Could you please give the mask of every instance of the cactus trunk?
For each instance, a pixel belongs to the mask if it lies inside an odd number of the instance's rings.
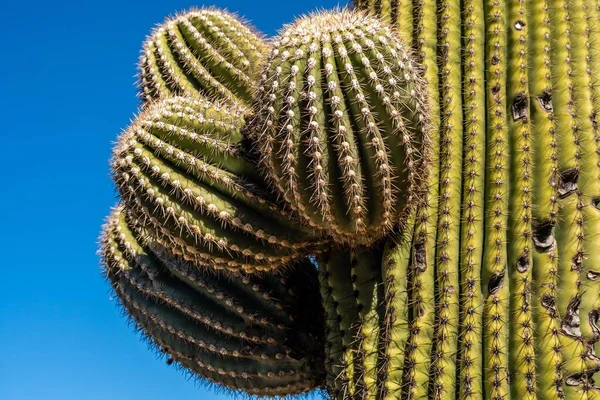
[[[395,237],[387,239],[383,257],[371,248],[372,258],[381,258],[381,293],[372,315],[379,315],[377,326],[360,312],[339,313],[344,323],[336,328],[355,336],[337,344],[340,363],[333,362],[328,352],[328,370],[341,380],[333,382],[331,397],[338,399],[389,398],[412,399],[594,399],[600,396],[593,377],[600,369],[600,361],[594,349],[600,338],[598,326],[600,297],[596,262],[600,227],[600,173],[597,116],[599,101],[598,7],[594,2],[527,0],[414,1],[355,1],[355,5],[393,24],[400,37],[411,43],[423,66],[430,98],[432,168],[427,191],[414,214]],[[358,265],[352,265],[327,284],[331,291],[355,295]],[[364,358],[361,343],[376,344],[376,360]],[[382,367],[369,376],[372,365]],[[326,262],[322,274],[330,273]]]

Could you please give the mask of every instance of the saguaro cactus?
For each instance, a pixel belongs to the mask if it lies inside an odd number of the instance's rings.
[[[147,238],[142,224],[119,206],[111,214],[104,229],[102,241],[102,251],[107,276],[122,305],[139,328],[169,359],[213,382],[222,384],[234,390],[262,396],[288,395],[303,392],[320,386],[323,378],[322,345],[322,327],[317,310],[319,306],[318,287],[315,267],[306,259],[290,268],[287,278],[271,276],[263,278],[241,274],[216,274],[210,271],[203,271],[159,248],[150,249],[142,238]]]
[[[276,314],[292,316],[309,348],[290,361],[279,348],[297,349],[289,343],[289,331],[266,324],[270,297],[247,301],[257,314],[251,326],[273,339],[274,350],[253,342],[246,349],[265,356],[242,365],[219,364],[227,385],[253,393],[269,395],[293,393],[324,383],[332,400],[447,399],[529,400],[600,399],[600,389],[593,380],[600,372],[600,150],[600,7],[596,1],[540,0],[354,0],[359,11],[325,12],[305,17],[284,28],[263,60],[261,80],[240,89],[255,87],[252,109],[246,112],[251,96],[209,93],[223,101],[175,97],[150,105],[121,139],[112,164],[124,205],[122,222],[109,224],[103,247],[109,275],[130,313],[155,338],[184,356],[199,349],[178,343],[173,311],[188,313],[198,304],[174,280],[189,283],[189,274],[221,269],[237,278],[217,283],[233,302],[215,301],[215,310],[237,313],[239,280],[264,280],[272,292],[280,291],[292,311]],[[287,293],[308,285],[300,299],[316,296],[306,277],[278,284],[275,276],[315,273],[307,255],[318,261],[319,292],[324,311],[308,300],[301,305],[324,313],[322,342]],[[195,338],[224,335],[231,345],[223,347],[226,357],[243,358],[239,343],[253,340],[228,318],[228,325],[206,322]],[[129,249],[143,250],[158,268],[174,275],[159,279]],[[220,83],[232,91],[233,73],[217,58],[222,69],[211,69]],[[154,290],[130,308],[127,292]],[[210,61],[210,47],[196,48],[197,60]],[[216,371],[191,365],[198,374],[214,379]],[[118,228],[136,231],[135,241],[124,239]],[[171,23],[182,36],[187,24]],[[244,372],[250,380],[237,381]]]
[[[241,106],[248,105],[251,101],[255,83],[259,73],[262,55],[267,52],[268,46],[252,28],[229,13],[218,9],[204,8],[190,11],[168,19],[153,31],[144,44],[139,65],[139,82],[142,99],[146,102],[175,95],[201,95],[208,98],[226,100]]]

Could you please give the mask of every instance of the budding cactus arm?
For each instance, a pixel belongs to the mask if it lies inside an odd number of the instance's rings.
[[[113,170],[123,199],[133,213],[147,225],[147,230],[159,244],[203,265],[210,264],[216,268],[253,270],[268,269],[272,266],[286,265],[302,251],[312,251],[314,235],[301,228],[297,228],[292,215],[276,202],[259,177],[255,176],[255,168],[246,157],[241,146],[243,118],[238,108],[207,102],[201,99],[173,98],[158,102],[146,109],[120,139],[113,162]]]
[[[127,218],[123,209],[117,208],[105,228],[103,239],[103,254],[107,275],[123,305],[136,323],[157,346],[195,374],[233,389],[251,394],[271,396],[298,393],[319,385],[321,364],[318,347],[306,341],[319,340],[319,324],[310,324],[302,314],[302,307],[314,305],[314,300],[309,299],[300,307],[294,303],[300,300],[297,296],[316,290],[316,277],[310,276],[310,264],[301,265],[294,275],[296,281],[283,283],[279,278],[276,283],[288,285],[286,290],[297,295],[281,299],[282,309],[289,313],[288,318],[276,324],[253,323],[271,319],[270,312],[257,308],[253,321],[245,320],[239,310],[234,311],[222,302],[224,298],[207,295],[209,286],[221,293],[224,289],[237,303],[245,296],[235,288],[247,285],[244,278],[239,275],[226,276],[204,275],[205,286],[194,289],[173,275],[138,237],[144,231],[139,231],[141,225]],[[262,281],[254,284],[269,285],[273,282]],[[319,320],[319,315],[312,313],[311,318]],[[302,328],[316,328],[313,333]],[[303,343],[295,341],[302,337]],[[238,282],[232,288],[231,282]],[[310,351],[318,351],[313,356]]]
[[[405,213],[406,203],[412,201],[412,189],[417,178],[415,167],[421,164],[414,146],[426,133],[428,126],[422,80],[407,49],[380,23],[361,14],[346,12],[325,13],[301,19],[284,30],[276,40],[258,93],[255,116],[252,127],[261,163],[267,175],[283,196],[303,217],[309,226],[319,228],[341,243],[372,242],[387,232]],[[400,186],[407,188],[407,193],[402,193]]]
[[[219,99],[244,106],[250,104],[254,80],[257,76],[262,54],[267,51],[267,46],[257,34],[243,22],[227,12],[215,9],[199,9],[180,14],[155,29],[144,45],[140,63],[139,81],[142,99],[148,103],[156,99],[177,95],[200,95],[215,99]]]

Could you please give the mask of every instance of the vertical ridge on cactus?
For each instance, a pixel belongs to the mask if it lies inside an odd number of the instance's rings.
[[[200,95],[212,99],[219,99],[240,105],[250,104],[262,56],[269,47],[255,31],[244,22],[225,11],[209,8],[203,8],[186,12],[167,20],[153,31],[145,42],[139,64],[139,78],[140,94],[144,102],[176,95]]]
[[[267,176],[289,204],[301,215],[310,227],[324,230],[340,243],[373,242],[389,231],[406,213],[408,206],[416,200],[417,173],[425,162],[418,154],[415,144],[427,141],[427,109],[420,74],[407,47],[379,22],[360,13],[342,12],[316,14],[302,18],[284,29],[275,41],[257,96],[252,130],[258,149],[259,161]]]
[[[255,277],[250,278],[240,274],[220,275],[194,270],[194,281],[200,283],[191,285],[172,274],[166,264],[180,264],[173,256],[166,263],[164,258],[158,257],[138,238],[145,236],[139,223],[127,217],[121,206],[113,211],[105,227],[102,240],[102,251],[107,276],[122,304],[136,324],[159,349],[193,373],[234,390],[262,396],[286,395],[300,393],[321,385],[322,374],[321,341],[321,326],[311,308],[318,307],[316,270],[307,260],[289,270],[287,275],[271,281]],[[251,297],[255,286],[264,286],[276,293],[280,290],[270,287],[273,283],[284,286],[289,293],[280,297],[270,297],[269,302],[280,306],[276,313],[262,306],[252,307]]]

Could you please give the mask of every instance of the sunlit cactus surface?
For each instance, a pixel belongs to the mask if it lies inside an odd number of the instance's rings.
[[[345,8],[308,14],[283,27],[275,38],[266,39],[229,12],[205,7],[172,17],[153,31],[144,45],[139,70],[141,112],[119,138],[110,164],[121,202],[108,219],[101,238],[103,269],[126,314],[152,345],[193,376],[240,394],[273,397],[316,391],[334,400],[451,399],[523,400],[600,399],[600,293],[600,66],[600,3],[593,0],[356,0]]]

